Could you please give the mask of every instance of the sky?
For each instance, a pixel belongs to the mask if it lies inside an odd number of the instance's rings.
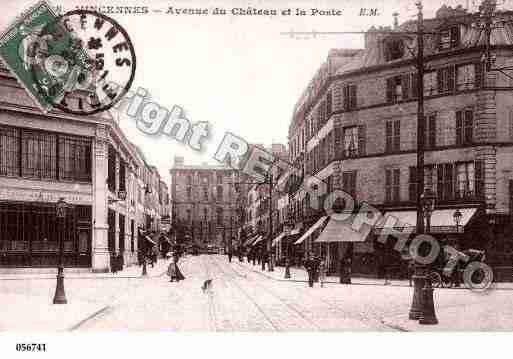
[[[122,115],[117,119],[130,140],[141,147],[150,163],[157,166],[163,179],[167,181],[174,156],[184,156],[186,164],[216,163],[213,156],[226,131],[239,135],[250,143],[287,143],[288,128],[294,105],[332,48],[363,48],[363,35],[318,35],[314,38],[300,39],[279,33],[291,31],[366,31],[372,26],[393,25],[392,13],[398,11],[400,23],[416,18],[415,0],[308,0],[285,1],[258,0],[176,1],[144,0],[132,1],[113,0],[109,1],[51,1],[52,5],[62,6],[64,11],[74,10],[76,5],[149,6],[151,12],[145,15],[121,14],[111,15],[128,33],[134,46],[137,59],[137,66],[133,89],[140,87],[147,89],[155,102],[170,109],[175,105],[182,106],[192,122],[209,121],[212,136],[204,145],[204,151],[199,153],[169,137],[149,137],[138,130],[133,119]],[[234,7],[272,9],[302,8],[308,11],[312,8],[342,10],[342,16],[253,16],[175,15],[165,14],[170,6],[177,8],[209,8],[222,7],[229,10]],[[36,2],[24,0],[2,0],[2,14],[0,18],[0,28],[4,29],[18,14]],[[433,17],[436,10],[444,3],[451,6],[461,5],[476,8],[475,0],[424,1],[425,18]],[[358,12],[363,8],[378,8],[379,16],[359,17]],[[153,9],[160,9],[163,13],[153,13]]]

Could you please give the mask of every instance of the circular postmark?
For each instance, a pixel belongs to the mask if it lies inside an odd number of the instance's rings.
[[[115,20],[100,13],[88,10],[74,10],[57,17],[54,22],[47,23],[39,34],[40,39],[44,39],[45,50],[32,67],[32,74],[37,91],[54,107],[66,112],[78,115],[89,115],[107,110],[117,103],[129,90],[134,79],[136,66],[136,58],[134,48],[126,30],[119,25]]]

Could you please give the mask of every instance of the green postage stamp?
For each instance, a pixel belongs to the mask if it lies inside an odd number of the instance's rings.
[[[66,91],[75,85],[78,74],[88,66],[88,58],[80,43],[76,42],[66,27],[66,22],[61,21],[59,16],[46,1],[40,1],[18,17],[0,36],[0,56],[9,70],[13,73],[26,90],[44,112],[49,111],[53,106],[61,101]]]

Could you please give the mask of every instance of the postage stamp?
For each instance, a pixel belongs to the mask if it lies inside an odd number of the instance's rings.
[[[0,48],[0,55],[42,110],[46,112],[52,108],[78,115],[88,115],[109,109],[126,94],[134,78],[136,61],[134,48],[126,31],[114,20],[102,14],[87,10],[74,10],[61,15],[56,14],[48,4],[43,1],[19,18],[1,37]]]
[[[49,4],[45,1],[41,1],[17,18],[0,36],[0,56],[8,68],[44,112],[49,111],[52,107],[52,102],[50,98],[41,92],[33,77],[32,66],[41,61],[42,54],[47,48],[39,35],[43,29],[47,24],[56,20],[58,16]],[[54,96],[60,96],[60,93]]]

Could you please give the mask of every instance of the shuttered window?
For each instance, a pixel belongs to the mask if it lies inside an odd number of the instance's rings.
[[[386,169],[385,174],[385,202],[398,202],[400,199],[400,169]]]

